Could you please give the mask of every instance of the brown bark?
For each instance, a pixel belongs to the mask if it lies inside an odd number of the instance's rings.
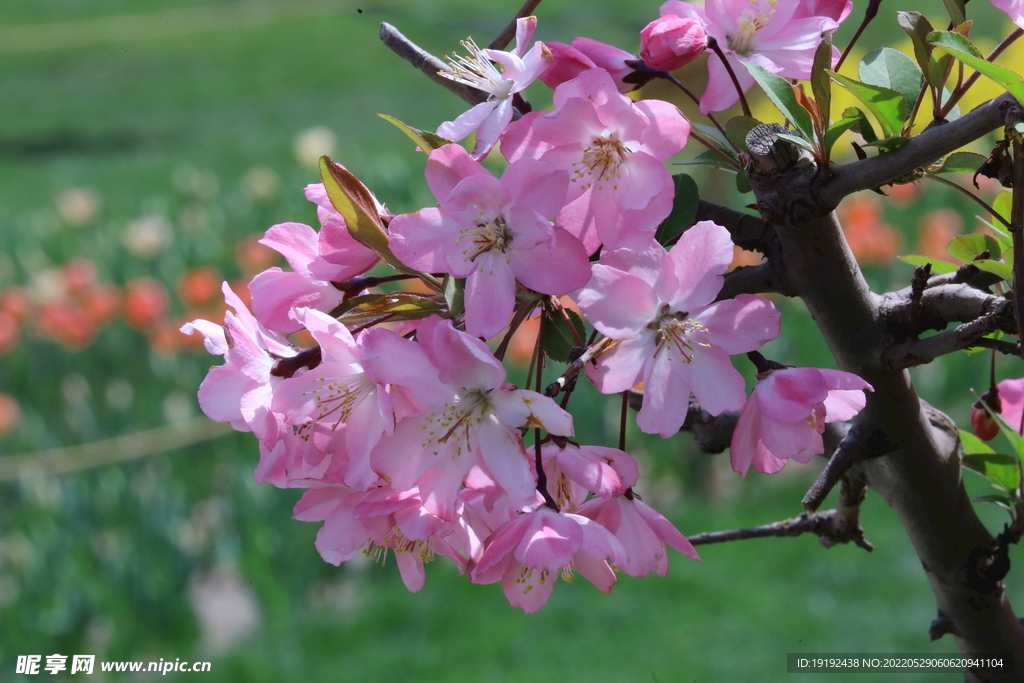
[[[1024,630],[1013,612],[992,559],[993,538],[975,514],[961,481],[960,450],[956,427],[949,418],[921,401],[905,369],[891,367],[884,356],[892,341],[886,325],[882,298],[871,292],[847,244],[832,208],[844,195],[836,195],[836,174],[818,169],[806,158],[783,170],[772,165],[775,157],[754,157],[748,170],[762,216],[776,226],[787,282],[804,301],[841,369],[860,375],[875,387],[854,428],[872,435],[874,444],[863,447],[855,460],[866,481],[896,512],[917,552],[939,608],[964,654],[976,655],[1011,653],[1015,659],[1012,668],[986,673],[990,681],[1018,681],[1024,679]],[[926,160],[917,144],[901,159],[891,153],[846,167],[839,176],[845,193],[881,184]],[[979,136],[1001,124],[989,104],[958,129],[943,125],[941,144],[936,143],[935,156],[951,151],[953,142],[968,134]]]

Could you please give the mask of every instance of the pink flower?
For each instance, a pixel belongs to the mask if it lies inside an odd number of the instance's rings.
[[[647,65],[662,71],[673,71],[687,64],[705,51],[707,40],[701,22],[693,18],[684,18],[673,15],[665,15],[648,24],[641,32],[641,56]]]
[[[563,206],[569,175],[548,164],[526,158],[510,165],[498,181],[458,145],[447,145],[431,153],[426,170],[426,178],[440,205],[394,218],[390,226],[391,246],[396,256],[408,266],[428,272],[446,271],[458,278],[467,278],[465,296],[467,332],[488,339],[499,333],[511,318],[515,304],[517,280],[528,288],[545,294],[562,295],[583,285],[590,277],[590,263],[578,239],[550,223]]]
[[[1012,21],[1019,27],[1024,28],[1024,0],[992,0],[992,4],[997,8],[1007,13]]]
[[[588,69],[598,68],[606,70],[615,82],[620,93],[627,93],[637,89],[650,78],[628,78],[635,72],[635,68],[629,64],[638,59],[637,55],[589,38],[577,37],[570,46],[563,43],[546,43],[552,54],[552,64],[540,77],[545,84],[552,88],[556,88],[563,83],[572,80]]]
[[[789,458],[804,464],[825,451],[821,436],[826,423],[849,420],[865,406],[864,390],[874,390],[867,382],[853,374],[836,370],[809,368],[788,368],[770,371],[759,376],[759,381],[739,418],[730,447],[730,455],[733,469],[744,477],[752,463],[756,471],[769,474],[779,472]]]
[[[272,410],[282,415],[284,423],[297,428],[297,434],[313,448],[335,460],[334,467],[341,470],[338,482],[365,491],[379,479],[370,466],[370,452],[384,434],[393,433],[395,424],[395,400],[403,392],[412,392],[425,398],[437,387],[436,371],[420,346],[383,327],[366,330],[356,340],[344,325],[324,314],[311,309],[298,309],[297,317],[320,345],[321,361],[315,368],[299,376],[283,380],[275,391]],[[417,369],[404,377],[395,372],[394,358],[401,358],[403,365]]]
[[[403,581],[411,592],[418,592],[425,582],[423,562],[432,560],[436,552],[450,558],[463,568],[467,562],[446,540],[459,540],[458,524],[441,520],[423,510],[417,490],[398,492],[386,487],[361,492],[342,486],[325,486],[310,488],[294,507],[294,518],[301,521],[326,522],[318,532],[315,545],[324,560],[335,565],[353,558],[361,552],[382,561],[388,549],[393,550]]]
[[[580,509],[579,514],[594,520],[609,531],[623,544],[625,551],[625,561],[615,566],[629,575],[639,577],[655,572],[664,577],[668,572],[668,562],[666,544],[695,561],[700,561],[699,555],[688,540],[676,528],[672,523],[633,494],[608,498],[596,498],[588,502]]]
[[[555,223],[581,239],[588,253],[593,253],[602,243],[608,248],[645,249],[651,242],[657,227],[671,211],[674,188],[670,174],[662,163],[682,149],[689,136],[690,124],[674,106],[659,100],[646,100],[636,103],[619,93],[609,73],[600,69],[592,69],[559,86],[554,93],[555,111],[548,113],[534,112],[511,124],[502,138],[502,151],[510,161],[528,158],[539,159],[569,172],[571,181],[566,204]]]
[[[299,223],[283,223],[271,227],[259,242],[274,249],[284,256],[292,269],[292,273],[273,267],[255,276],[250,284],[254,313],[267,328],[287,333],[295,332],[302,328],[292,312],[297,308],[306,307],[328,312],[342,301],[345,292],[333,285],[365,273],[379,261],[377,254],[351,237],[343,218],[330,205],[322,184],[306,186],[306,198],[318,205],[318,211],[322,224],[319,234],[310,227]],[[380,211],[386,213],[386,209],[378,204]]]
[[[404,490],[418,484],[426,509],[444,519],[452,519],[458,494],[465,478],[475,464],[481,466],[493,480],[519,501],[526,503],[535,499],[536,477],[522,443],[521,428],[542,427],[552,434],[572,436],[572,418],[549,398],[532,391],[516,390],[512,385],[504,384],[505,370],[482,341],[455,329],[449,321],[433,316],[422,321],[417,329],[417,340],[438,371],[439,383],[431,402],[423,411],[399,421],[393,434],[383,436],[371,455],[373,466],[395,489]],[[408,368],[407,374],[419,372],[418,368]]]
[[[755,64],[785,78],[806,79],[810,77],[814,54],[823,32],[837,28],[837,22],[828,16],[806,16],[800,8],[804,3],[797,0],[707,0],[704,9],[679,0],[669,0],[661,6],[661,14],[696,19],[701,22],[707,35],[716,39],[744,91],[749,89],[755,80],[741,63]],[[718,56],[713,53],[708,60],[709,80],[700,107],[702,113],[721,111],[737,103],[739,96],[731,78]],[[818,3],[824,12],[834,13],[837,3],[829,0]]]
[[[838,24],[843,22],[849,15],[853,8],[853,0],[801,0],[798,8],[793,15],[794,20],[811,17],[827,17]]]
[[[535,31],[537,20],[533,15],[517,21],[516,48],[510,52],[479,48],[471,38],[462,43],[470,51],[471,57],[450,59],[451,71],[441,72],[443,76],[486,92],[489,96],[486,101],[476,105],[453,121],[444,123],[437,129],[437,134],[449,140],[460,141],[476,130],[476,141],[473,153],[474,159],[481,159],[488,154],[513,116],[512,96],[523,90],[541,74],[551,61],[551,54],[543,43],[537,41],[527,53],[526,46]],[[503,67],[500,73],[494,63]]]
[[[230,423],[237,431],[251,431],[260,439],[277,440],[278,423],[270,408],[273,389],[282,379],[271,374],[278,360],[296,355],[297,351],[282,336],[263,327],[225,282],[223,288],[226,303],[236,312],[226,311],[223,328],[203,319],[182,325],[181,332],[189,335],[197,331],[204,335],[207,350],[225,357],[224,365],[212,368],[199,388],[199,403],[204,413],[214,421]]]
[[[636,462],[630,455],[618,449],[596,446],[583,446],[570,442],[560,445],[553,441],[545,444],[542,449],[548,491],[560,509],[569,512],[576,512],[590,493],[605,497],[621,495],[630,487],[636,484],[639,474]]]
[[[483,555],[470,569],[471,580],[475,583],[486,584],[501,581],[506,596],[512,606],[533,614],[545,604],[550,595],[559,571],[569,579],[575,569],[603,592],[609,593],[617,578],[606,560],[618,566],[625,562],[625,551],[620,542],[609,531],[590,519],[578,515],[561,513],[542,507],[533,512],[522,515],[501,527],[488,539]]]
[[[1003,380],[997,384],[1001,403],[1001,413],[1008,423],[1020,432],[1024,413],[1024,378]]]
[[[644,381],[644,400],[636,421],[643,431],[669,437],[677,432],[685,419],[690,392],[711,415],[742,408],[745,400],[745,382],[730,362],[729,355],[749,352],[778,337],[780,316],[769,300],[748,294],[715,303],[734,252],[728,230],[707,220],[690,227],[668,253],[657,243],[641,253],[622,250],[604,251],[589,283],[575,297],[585,317],[605,336],[621,342],[599,357],[597,368],[587,368],[588,375],[602,393],[618,393]]]

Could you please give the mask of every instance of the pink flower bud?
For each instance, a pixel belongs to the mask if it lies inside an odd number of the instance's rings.
[[[589,38],[577,37],[571,45],[560,43],[545,43],[553,57],[551,65],[541,74],[540,79],[552,89],[565,82],[572,80],[585,71],[596,68],[604,69],[610,73],[620,93],[626,93],[638,88],[651,78],[630,79],[629,83],[625,79],[634,73],[634,66],[629,65],[637,56],[615,47]]]
[[[665,15],[648,24],[641,32],[641,57],[650,66],[661,71],[673,71],[692,61],[706,49],[707,39],[704,29],[698,20],[671,15]]]

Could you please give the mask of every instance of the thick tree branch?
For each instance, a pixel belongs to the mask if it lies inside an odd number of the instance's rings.
[[[717,301],[735,298],[739,294],[746,293],[750,294],[775,293],[787,296],[795,296],[795,291],[785,280],[784,275],[777,266],[777,260],[751,266],[741,266],[725,274],[723,287],[716,298]]]
[[[1004,121],[1003,104],[1016,101],[1011,95],[1005,94],[984,104],[957,120],[934,127],[921,133],[897,150],[847,164],[832,166],[829,170],[831,180],[815,192],[823,207],[834,208],[845,197],[855,192],[878,187],[927,165],[1002,126]]]
[[[1001,122],[1000,97],[961,119],[920,135],[898,151],[836,169],[833,177],[802,160],[790,168],[772,168],[766,159],[753,158],[748,173],[763,217],[774,223],[788,280],[806,304],[841,369],[861,376],[875,388],[857,419],[858,428],[885,439],[891,447],[883,457],[863,459],[855,470],[893,508],[911,539],[936,598],[937,606],[952,621],[959,647],[969,655],[1013,653],[1013,667],[993,674],[992,682],[1024,680],[1024,630],[1014,614],[1001,583],[975,580],[983,560],[982,551],[991,547],[994,540],[972,508],[961,479],[959,438],[956,427],[945,415],[922,405],[906,370],[891,367],[882,356],[893,342],[876,295],[870,292],[834,214],[826,211],[851,192],[876,186],[927,163],[996,128]]]
[[[710,220],[728,229],[734,243],[742,248],[770,256],[777,243],[774,228],[767,222],[756,216],[725,207],[705,200],[699,199],[695,222]]]

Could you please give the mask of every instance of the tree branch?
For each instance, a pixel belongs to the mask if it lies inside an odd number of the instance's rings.
[[[689,402],[685,421],[679,431],[694,434],[696,445],[705,453],[718,454],[729,448],[740,412],[736,411],[727,412],[714,416],[701,407],[692,397]],[[831,423],[826,425],[823,437],[825,449],[824,456],[829,457],[845,437],[850,425],[845,423]],[[630,408],[637,411],[642,407],[643,392],[631,390],[627,393]]]
[[[699,199],[695,222],[710,220],[728,229],[734,243],[742,248],[762,253],[770,256],[773,250],[777,245],[777,240],[773,226],[756,216],[725,207],[705,200]]]
[[[854,518],[855,530],[851,531],[848,527],[850,518],[837,509],[813,513],[804,512],[796,518],[785,520],[762,526],[724,531],[703,533],[687,537],[691,544],[695,546],[756,538],[775,537],[793,537],[808,533],[817,534],[823,546],[831,547],[840,543],[853,542],[870,552],[874,548],[864,537],[859,522]]]
[[[865,460],[880,457],[892,451],[894,446],[885,433],[871,428],[859,422],[851,427],[830,458],[828,463],[803,499],[802,503],[805,509],[813,512],[818,508],[837,483],[856,465]]]
[[[741,266],[725,274],[723,287],[716,298],[717,301],[735,298],[739,294],[746,293],[750,294],[773,293],[780,294],[784,296],[795,296],[795,290],[784,280],[784,275],[772,260],[768,262],[751,266]]]
[[[924,133],[896,151],[834,169],[832,174],[801,161],[790,167],[774,168],[755,158],[747,170],[762,215],[775,226],[787,279],[808,307],[840,369],[860,375],[875,388],[857,419],[858,428],[883,437],[892,448],[882,457],[863,459],[855,470],[893,508],[911,539],[940,608],[954,625],[958,646],[969,656],[1012,652],[1012,667],[992,674],[991,683],[1024,679],[1024,633],[999,582],[980,583],[975,579],[983,560],[981,551],[990,548],[994,540],[977,516],[963,486],[960,464],[960,446],[956,426],[947,416],[922,404],[905,369],[894,368],[882,357],[892,340],[879,307],[880,298],[869,290],[834,214],[822,211],[856,190],[872,188],[921,166],[998,127],[1003,117],[998,106],[1009,98],[1000,97],[956,121]]]
[[[473,105],[483,102],[488,98],[488,94],[480,90],[461,83],[455,82],[438,74],[442,71],[448,71],[450,67],[441,60],[421,48],[407,38],[393,26],[385,22],[381,24],[380,38],[387,47],[418,69],[433,81],[458,96],[466,102]]]
[[[1016,329],[1012,314],[1013,307],[1010,301],[1003,299],[996,309],[970,322],[964,323],[951,330],[923,339],[907,341],[893,345],[883,352],[882,360],[892,369],[902,369],[930,362],[941,356],[961,350],[982,346],[982,338],[997,331],[1013,333]]]
[[[1002,107],[1004,103],[1017,101],[1010,95],[1005,94],[984,104],[957,120],[943,124],[922,132],[897,150],[847,164],[832,166],[829,170],[832,179],[816,192],[818,199],[824,207],[833,208],[845,197],[857,191],[875,188],[923,167],[977,139],[1003,125],[1004,119]]]
[[[488,49],[499,50],[504,50],[516,35],[518,19],[532,15],[542,0],[526,0],[521,8],[493,41],[488,45]]]
[[[898,339],[905,339],[916,321],[916,332],[927,330],[942,330],[951,322],[970,322],[999,309],[1007,303],[1005,298],[972,287],[966,284],[939,284],[925,288],[920,297],[916,317],[912,292],[905,289],[883,295],[879,303],[879,312],[891,334]]]

